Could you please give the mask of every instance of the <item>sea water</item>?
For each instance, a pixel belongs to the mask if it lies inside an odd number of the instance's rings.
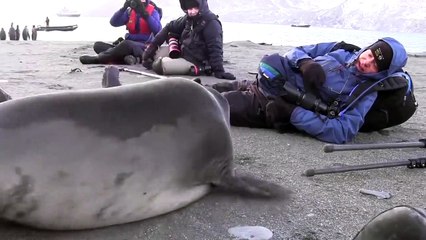
[[[313,26],[308,28],[294,27],[287,25],[226,22],[222,22],[224,34],[224,42],[239,41],[243,41],[248,40],[257,43],[264,43],[276,45],[297,46],[322,42],[344,41],[350,43],[363,47],[368,45],[383,37],[393,37],[402,43],[406,48],[409,53],[426,53],[426,34],[420,33],[408,33],[368,31],[348,29],[325,28]],[[112,27],[109,23],[109,17],[58,17],[52,16],[50,19],[50,26],[67,25],[73,25],[77,23],[78,27],[75,31],[65,32],[54,31],[50,32],[38,31],[38,41],[106,41],[111,42],[122,36],[126,33],[125,27]],[[40,17],[35,21],[29,17],[14,20],[6,19],[0,17],[0,27],[3,27],[7,33],[12,22],[14,22],[14,26],[19,25],[21,33],[25,25],[31,31],[32,26],[44,25],[44,18]],[[171,19],[162,19],[163,26]]]

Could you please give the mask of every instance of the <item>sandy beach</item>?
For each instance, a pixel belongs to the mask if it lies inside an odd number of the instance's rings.
[[[248,173],[279,184],[295,192],[289,201],[270,201],[213,193],[183,209],[168,214],[143,221],[92,230],[78,231],[49,231],[33,229],[6,222],[0,221],[0,240],[123,240],[146,239],[204,239],[208,240],[233,239],[227,229],[237,226],[264,226],[273,232],[273,239],[347,240],[352,239],[365,223],[377,214],[389,208],[399,205],[409,205],[426,208],[425,169],[408,169],[403,166],[345,173],[321,175],[310,177],[301,176],[305,170],[315,168],[325,168],[341,164],[354,165],[404,160],[425,157],[425,149],[417,148],[354,151],[326,153],[323,150],[325,143],[299,133],[290,133],[280,134],[272,130],[231,127],[235,156],[235,166],[238,172]],[[20,42],[0,41],[0,86],[14,98],[53,92],[93,88],[100,88],[104,65],[82,65],[78,59],[80,55],[94,53],[92,49],[93,42]],[[414,79],[414,88],[419,107],[414,116],[404,124],[377,132],[359,134],[352,143],[416,142],[420,139],[426,138],[426,124],[424,120],[426,113],[426,54],[410,55],[406,69]],[[245,41],[226,43],[224,49],[225,69],[235,74],[238,79],[255,79],[249,72],[256,72],[258,63],[264,54],[277,52],[284,53],[291,47],[269,45]],[[131,84],[154,79],[122,71],[120,78],[123,84]],[[388,199],[379,199],[373,196],[360,193],[360,189],[365,189],[388,192],[393,196]],[[220,81],[212,77],[202,77],[203,83],[211,83]],[[131,69],[144,70],[141,66],[130,66]]]

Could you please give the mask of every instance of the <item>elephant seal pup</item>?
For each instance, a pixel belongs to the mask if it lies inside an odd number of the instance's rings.
[[[131,222],[163,214],[183,207],[207,194],[212,186],[223,187],[230,191],[268,197],[284,194],[288,192],[277,185],[252,178],[235,176],[233,169],[233,152],[229,126],[229,107],[226,100],[217,92],[211,91],[192,81],[179,78],[168,78],[137,84],[103,89],[71,91],[33,96],[0,103],[0,218],[38,228],[61,230],[87,229]]]

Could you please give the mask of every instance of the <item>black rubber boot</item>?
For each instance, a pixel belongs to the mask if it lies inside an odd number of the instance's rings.
[[[134,65],[140,63],[140,58],[135,57],[132,55],[128,55],[124,57],[124,63],[128,65]]]
[[[102,87],[105,88],[120,86],[121,86],[121,84],[119,80],[119,70],[117,67],[113,66],[109,66],[105,68],[105,71],[103,75],[102,82]]]
[[[8,100],[11,100],[11,96],[4,91],[4,90],[0,88],[0,103]]]
[[[94,56],[84,55],[82,57],[81,55],[79,59],[82,64],[100,64],[100,62],[98,56]]]
[[[146,60],[142,60],[142,64],[146,69],[150,70],[152,69],[153,61],[150,59]]]
[[[107,51],[107,50],[112,48],[116,45],[107,43],[99,41],[94,43],[93,48],[96,54],[100,54],[99,53]]]
[[[229,81],[225,82],[222,82],[216,83],[210,86],[214,89],[221,93],[224,92],[235,91],[239,89],[239,82],[237,81]]]
[[[367,223],[358,233],[353,240],[390,240],[388,239],[397,240],[426,240],[426,212],[424,209],[416,208],[409,206],[397,206],[381,213]]]
[[[162,75],[164,74],[162,64],[162,57],[160,57],[154,61],[152,65],[152,70],[157,74]]]

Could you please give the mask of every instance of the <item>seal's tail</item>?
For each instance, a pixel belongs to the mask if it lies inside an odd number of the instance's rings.
[[[230,192],[253,197],[270,198],[289,198],[291,194],[291,191],[277,184],[259,179],[249,176],[230,176],[222,178],[220,182],[214,185],[228,192]]]

